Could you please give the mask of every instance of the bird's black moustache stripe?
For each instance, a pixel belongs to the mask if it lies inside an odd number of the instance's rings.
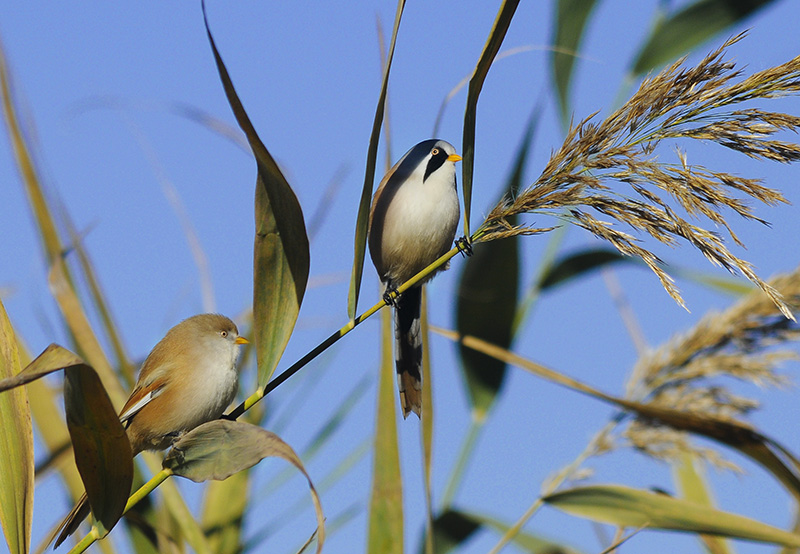
[[[438,148],[438,153],[430,158],[427,164],[425,172],[423,179],[423,184],[429,176],[443,165],[448,158],[448,154],[442,148]]]

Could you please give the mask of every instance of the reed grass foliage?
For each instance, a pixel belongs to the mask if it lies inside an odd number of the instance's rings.
[[[724,60],[725,50],[745,36],[739,33],[693,67],[685,67],[685,57],[644,81],[629,100],[601,122],[595,122],[595,114],[570,127],[562,146],[554,151],[538,179],[520,194],[504,198],[490,212],[476,235],[482,242],[515,235],[544,233],[553,229],[511,224],[508,220],[512,216],[529,213],[553,213],[612,244],[622,254],[640,259],[653,271],[672,298],[685,307],[680,291],[656,254],[644,246],[640,236],[648,236],[672,247],[685,240],[713,263],[733,273],[738,272],[761,288],[787,318],[795,317],[780,294],[756,274],[751,264],[732,253],[723,234],[707,227],[723,228],[733,243],[744,246],[725,217],[730,213],[766,224],[754,214],[750,204],[753,200],[769,205],[787,202],[782,194],[755,178],[747,178],[691,163],[676,142],[683,139],[710,141],[757,159],[788,163],[800,160],[800,146],[774,138],[781,131],[798,132],[800,117],[740,105],[746,102],[796,94],[800,91],[800,57],[744,78],[733,62]],[[666,163],[656,151],[666,142],[673,142],[676,161]]]
[[[800,358],[796,350],[790,349],[790,343],[800,339],[800,328],[795,321],[786,318],[769,296],[757,290],[726,310],[707,314],[691,329],[674,337],[665,344],[642,355],[633,369],[628,385],[627,396],[634,400],[665,408],[675,409],[710,420],[729,422],[750,427],[746,422],[747,415],[759,405],[756,400],[733,392],[728,385],[732,379],[761,386],[787,386],[789,379],[778,371],[782,363]],[[654,457],[676,460],[686,451],[697,453],[718,466],[736,468],[712,450],[699,448],[691,444],[688,434],[656,423],[652,420],[640,418],[633,421],[623,433],[629,444]],[[769,281],[769,287],[779,293],[786,304],[796,313],[800,308],[800,266],[792,272],[775,277]]]
[[[558,490],[588,473],[587,460],[624,445],[669,462],[698,457],[731,468],[718,449],[695,445],[697,436],[737,450],[772,473],[800,503],[800,461],[747,420],[757,403],[730,385],[732,379],[760,385],[784,385],[780,364],[796,356],[787,344],[800,338],[795,316],[800,306],[800,269],[767,282],[731,250],[745,245],[733,230],[732,215],[764,224],[753,205],[786,203],[785,196],[760,181],[692,163],[680,147],[687,141],[711,142],[754,159],[787,163],[800,159],[800,146],[781,138],[800,127],[800,117],[765,110],[763,101],[799,93],[800,57],[747,77],[725,58],[727,49],[744,37],[738,34],[691,68],[684,58],[646,80],[625,104],[602,120],[595,114],[573,125],[531,186],[517,187],[533,135],[533,119],[512,172],[510,191],[491,211],[471,238],[480,242],[545,233],[557,227],[536,226],[521,216],[547,214],[584,229],[625,255],[647,264],[674,300],[683,305],[681,294],[651,245],[688,243],[714,263],[747,278],[760,288],[728,310],[707,315],[695,327],[640,355],[620,398],[524,358],[521,351],[536,343],[517,335],[535,297],[550,290],[561,266],[561,281],[620,258],[609,249],[558,258],[558,241],[541,264],[541,277],[521,302],[522,251],[517,240],[479,245],[474,258],[460,267],[469,292],[455,297],[463,316],[451,340],[482,355],[471,362],[479,371],[464,371],[471,387],[472,422],[439,505],[433,475],[434,397],[428,387],[422,424],[425,513],[401,467],[401,442],[409,431],[399,432],[389,327],[384,327],[382,370],[373,429],[364,413],[358,415],[363,441],[318,480],[318,489],[309,483],[317,520],[317,549],[325,537],[320,497],[327,507],[329,536],[363,511],[368,552],[402,552],[409,527],[422,523],[425,554],[462,546],[481,525],[504,534],[493,553],[514,539],[531,551],[568,550],[521,529],[543,504],[581,506],[575,513],[622,526],[640,525],[798,545],[798,536],[744,529],[741,519],[703,509],[686,515],[685,506],[661,495],[614,486]],[[253,326],[249,331],[258,351],[259,378],[249,396],[227,416],[250,421],[213,421],[169,454],[166,467],[150,464],[154,477],[127,500],[129,508],[160,486],[166,500],[141,509],[129,519],[156,539],[141,551],[186,543],[194,552],[256,552],[266,538],[287,530],[301,512],[284,499],[267,502],[285,479],[281,473],[256,491],[261,475],[240,469],[277,452],[308,477],[302,465],[331,452],[322,447],[346,442],[337,433],[374,377],[371,373],[327,415],[309,411],[313,388],[323,382],[321,366],[289,402],[261,403],[263,398],[385,306],[381,302],[356,317],[363,262],[364,214],[357,227],[346,323],[277,376],[273,373],[292,334],[308,281],[309,243],[299,199],[251,123],[209,31],[208,37],[225,94],[256,161]],[[572,463],[543,484],[543,495],[532,492],[532,506],[513,525],[462,506],[458,493],[482,425],[497,402],[506,367],[518,366],[545,380],[614,407],[612,418]],[[87,315],[110,313],[78,233],[72,233],[80,265],[67,255],[17,115],[0,54],[0,78],[7,123],[42,240],[53,294],[71,346],[97,371],[111,400],[120,405],[133,367],[119,341],[114,340],[116,363],[110,362]],[[0,513],[10,550],[29,551],[33,487],[33,442],[31,414],[51,456],[42,466],[54,465],[76,496],[85,488],[66,459],[70,447],[58,393],[37,377],[84,361],[68,350],[49,348],[26,369],[8,319],[0,327],[0,364],[12,369],[0,389],[30,383],[30,409],[21,397],[0,396],[0,410],[16,418],[16,428],[4,426],[20,450],[11,458],[19,471],[0,481],[0,497],[14,499],[14,514]],[[470,206],[478,94],[506,34],[519,2],[504,0],[473,75],[464,121],[464,204]],[[397,40],[405,1],[399,0],[368,151],[361,205],[368,207],[389,88],[390,61]],[[197,522],[168,476],[224,477],[236,475],[212,487],[203,502],[202,520]],[[357,487],[330,492],[372,450],[374,466],[368,507]],[[297,454],[256,423],[278,432],[288,422],[314,429],[309,446]],[[502,494],[496,471],[509,471],[502,460],[471,470],[491,472],[492,493]],[[94,528],[74,549],[82,552],[114,523]],[[250,538],[242,522],[257,511],[267,513]],[[432,368],[425,360],[426,381],[432,385],[449,368]],[[110,317],[99,317],[109,337],[120,336]],[[455,248],[424,271],[429,274],[458,253]],[[654,519],[654,510],[670,510],[684,519]],[[91,304],[79,294],[75,282],[89,282]],[[543,413],[527,399],[520,413]],[[337,388],[354,373],[337,372]],[[616,517],[609,520],[609,498],[613,499]],[[97,546],[111,553],[111,540]],[[469,262],[482,271],[468,274]],[[437,421],[455,422],[452,413]],[[704,526],[708,515],[718,527]],[[122,501],[131,486],[123,482]],[[488,253],[493,263],[479,265]]]

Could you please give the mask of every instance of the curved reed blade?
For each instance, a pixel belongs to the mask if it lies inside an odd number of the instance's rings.
[[[301,207],[296,196],[271,155],[260,139],[239,98],[211,34],[203,2],[204,23],[225,93],[239,125],[246,135],[256,161],[257,173],[255,200],[256,230],[254,252],[254,285],[253,304],[254,334],[258,363],[258,381],[261,388],[270,380],[292,333],[307,285],[310,262],[309,244]]]
[[[197,482],[209,480],[223,480],[258,463],[266,457],[280,457],[296,467],[307,479],[316,513],[317,525],[317,553],[321,552],[325,535],[324,516],[318,495],[313,484],[300,459],[289,445],[276,435],[255,425],[237,421],[230,421],[220,419],[205,423],[182,436],[172,447],[163,462],[163,467],[170,470],[175,474]]]
[[[403,554],[404,521],[402,476],[400,470],[398,436],[396,420],[397,409],[395,368],[392,354],[393,334],[392,317],[389,310],[381,310],[381,358],[377,405],[376,425],[373,449],[373,471],[369,509],[368,547],[367,552],[371,554]]]
[[[660,67],[695,48],[723,31],[736,27],[759,10],[771,5],[775,0],[753,0],[746,2],[738,0],[697,0],[663,19],[650,33],[633,64],[632,72],[636,75],[641,75]]]
[[[578,57],[578,51],[588,19],[596,3],[596,0],[558,0],[554,25],[552,44],[552,55],[551,59],[553,74],[553,83],[556,90],[560,108],[562,123],[568,123],[571,111],[569,97],[569,90],[576,58]]]
[[[40,378],[50,373],[70,367],[80,365],[84,363],[82,359],[68,350],[56,344],[51,344],[38,356],[21,371],[14,374],[13,377],[8,377],[0,381],[0,392],[23,385]]]
[[[96,372],[89,365],[77,364],[65,369],[64,395],[66,418],[77,466],[86,490],[92,511],[102,537],[108,533],[121,517],[125,509],[133,480],[133,464],[131,447],[124,428]]]
[[[509,348],[513,340],[520,285],[519,237],[513,236],[490,245],[481,243],[474,244],[474,254],[464,262],[459,284],[456,308],[456,325],[460,334],[475,336],[504,348]],[[474,416],[479,420],[483,419],[493,403],[505,378],[507,366],[504,362],[461,345],[459,352]],[[518,149],[514,164],[501,196],[514,197],[522,186],[525,167],[538,119],[538,112],[533,113]],[[512,226],[517,224],[517,219],[513,218],[507,222]]]
[[[464,118],[462,146],[462,189],[464,204],[464,237],[471,237],[469,224],[471,204],[472,181],[474,166],[474,155],[477,103],[484,81],[504,39],[520,0],[504,0],[499,10],[489,36],[470,80]]]
[[[391,41],[386,57],[380,93],[373,123],[367,155],[367,161],[364,182],[361,195],[356,223],[354,246],[354,259],[348,296],[348,316],[352,321],[355,317],[362,279],[371,201],[377,160],[377,152],[384,114],[389,78],[399,27],[405,4],[405,0],[399,0],[396,12]]]
[[[439,132],[446,109],[455,96],[465,87],[469,84],[471,73],[461,79],[444,97],[440,105],[435,119],[431,136],[435,137],[439,136]],[[524,45],[510,48],[498,54],[495,58],[495,62],[505,58],[511,57],[519,54],[532,51],[538,49],[532,45]]]
[[[543,291],[559,286],[573,279],[581,277],[608,265],[618,263],[638,263],[633,258],[625,257],[617,251],[606,248],[589,248],[568,254],[557,259],[548,270],[540,276],[539,289]]]
[[[544,502],[568,513],[593,520],[625,527],[640,527],[716,535],[788,546],[800,547],[800,536],[743,516],[711,508],[663,494],[616,485],[594,485],[566,490],[544,497]]]
[[[0,457],[0,473],[3,477],[0,481],[0,521],[10,554],[27,554],[30,549],[33,509],[34,479],[34,457],[33,434],[30,408],[28,404],[27,392],[23,387],[0,394],[0,442],[3,446],[3,453]],[[2,303],[0,301],[0,378],[7,379],[19,374],[20,362],[15,334]]]

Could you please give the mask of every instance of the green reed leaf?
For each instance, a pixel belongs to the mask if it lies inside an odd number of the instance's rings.
[[[390,72],[400,23],[405,5],[405,0],[399,0],[396,12],[391,41],[386,57],[380,92],[369,143],[367,155],[367,163],[357,217],[354,244],[354,258],[348,297],[348,316],[352,321],[356,315],[358,299],[361,285],[366,247],[371,202],[377,159],[377,153],[384,113]]]
[[[23,388],[0,393],[0,452],[0,476],[0,521],[10,554],[27,554],[30,548],[34,487],[34,453],[31,411],[28,402],[27,391]],[[2,302],[0,302],[0,378],[5,379],[13,378],[20,371],[20,361],[15,334]]]
[[[474,154],[477,108],[478,98],[489,70],[501,46],[520,0],[504,0],[499,10],[483,50],[470,79],[464,118],[462,147],[463,151],[462,176],[462,186],[464,205],[464,237],[470,237],[470,227],[469,223],[471,206],[472,184],[474,165]]]
[[[635,75],[640,75],[656,69],[686,53],[725,30],[730,30],[751,16],[758,10],[772,4],[775,0],[698,0],[681,8],[664,19],[654,28],[634,61],[632,70]]]
[[[566,490],[544,497],[544,502],[568,513],[593,520],[623,527],[639,527],[716,535],[789,546],[800,546],[800,536],[749,518],[662,494],[615,485],[594,485]]]
[[[555,14],[553,44],[551,60],[553,72],[553,80],[557,93],[561,114],[562,121],[568,123],[570,114],[569,89],[578,52],[588,19],[596,3],[596,0],[558,0]]]
[[[398,436],[396,419],[397,409],[396,375],[392,353],[392,346],[394,338],[392,316],[389,310],[381,310],[381,350],[380,377],[378,387],[376,425],[373,454],[373,471],[369,510],[369,523],[367,543],[367,552],[371,554],[400,554],[404,553],[403,542],[403,531],[404,527],[402,478],[400,468]]]
[[[258,382],[262,388],[272,376],[293,331],[307,285],[310,262],[309,244],[302,211],[299,201],[273,158],[257,134],[236,92],[232,81],[217,49],[209,28],[204,5],[203,7],[204,20],[208,37],[227,99],[239,125],[246,135],[256,161],[257,171],[255,202],[256,230],[254,252],[254,289],[253,302],[254,334],[258,363]]]

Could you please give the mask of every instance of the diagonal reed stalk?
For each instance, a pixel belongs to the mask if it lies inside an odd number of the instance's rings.
[[[783,384],[785,380],[776,372],[777,366],[788,358],[797,359],[797,353],[786,350],[774,352],[773,347],[800,339],[800,327],[795,321],[787,320],[768,295],[756,290],[725,311],[708,315],[687,332],[640,356],[629,380],[626,397],[657,407],[677,410],[710,421],[729,421],[751,428],[739,419],[756,406],[752,400],[734,395],[718,382],[718,377],[724,376],[759,384]],[[692,444],[686,431],[675,429],[649,418],[635,417],[621,433],[628,443],[640,452],[659,459],[679,460],[688,452],[717,466],[738,469],[717,451]],[[491,552],[499,552],[543,505],[542,498],[580,475],[586,461],[620,447],[613,434],[627,418],[619,412],[596,435],[576,459],[558,472],[543,487],[543,493],[502,537]],[[800,311],[800,266],[792,272],[771,279],[769,285],[779,292],[795,312]],[[602,400],[605,395],[567,377],[518,358],[518,364],[543,378]],[[764,468],[775,473],[777,460],[765,458],[757,460]],[[500,355],[499,350],[478,344],[487,355]],[[788,466],[793,467],[792,456],[785,451]]]
[[[661,162],[654,155],[655,148],[666,139],[700,139],[714,142],[752,157],[788,163],[800,159],[800,146],[771,139],[776,132],[800,128],[800,117],[754,109],[730,110],[733,105],[755,99],[768,99],[800,92],[800,57],[735,82],[740,75],[732,63],[721,60],[725,49],[744,37],[738,34],[693,68],[684,68],[682,59],[652,78],[646,79],[629,101],[599,124],[591,123],[591,117],[572,127],[561,147],[553,153],[540,176],[528,189],[497,204],[471,239],[484,242],[515,235],[547,233],[556,227],[538,228],[508,223],[510,216],[527,213],[550,213],[568,208],[564,218],[615,246],[621,253],[641,258],[657,276],[666,290],[679,304],[684,305],[679,292],[657,256],[639,244],[639,239],[614,227],[614,223],[624,223],[633,230],[672,246],[682,238],[713,262],[731,271],[738,271],[761,288],[785,317],[795,319],[780,293],[758,277],[749,263],[730,253],[721,235],[688,222],[662,197],[664,192],[690,217],[701,216],[726,229],[734,243],[741,244],[721,212],[725,207],[743,217],[764,223],[736,193],[772,205],[786,201],[781,194],[757,181],[689,164],[680,152],[678,165]],[[379,303],[352,320],[238,406],[228,417],[237,418],[385,304]],[[449,261],[459,250],[454,248],[397,290],[400,294]],[[627,183],[638,198],[611,191],[608,182]],[[613,222],[598,219],[589,210],[611,218]]]
[[[623,223],[633,231],[671,246],[683,239],[716,264],[747,277],[766,293],[770,306],[776,307],[785,318],[794,319],[789,305],[775,288],[761,280],[748,262],[731,253],[721,235],[683,218],[703,218],[724,229],[735,243],[742,244],[721,212],[728,209],[744,218],[766,223],[755,215],[745,200],[755,200],[771,206],[786,201],[781,194],[757,181],[691,164],[679,151],[677,163],[663,163],[653,153],[665,140],[696,139],[711,141],[754,158],[788,163],[800,160],[800,146],[774,139],[775,133],[800,129],[800,117],[752,108],[734,109],[737,104],[757,99],[768,99],[800,92],[800,57],[740,80],[733,63],[721,59],[726,48],[743,38],[738,34],[694,67],[683,68],[683,59],[643,83],[629,101],[599,124],[590,117],[571,128],[562,146],[554,152],[538,179],[520,194],[504,199],[493,209],[471,239],[485,242],[509,236],[543,233],[555,229],[510,224],[508,219],[517,214],[564,212],[559,216],[607,241],[624,254],[641,258],[655,273],[668,293],[683,306],[679,291],[655,254],[640,244],[640,239],[614,226]],[[385,304],[380,303],[348,323],[237,407],[229,417],[236,418]],[[459,251],[454,248],[397,290],[400,294],[443,265]],[[652,388],[660,372],[642,370],[637,374]],[[613,181],[630,186],[627,194],[610,189]],[[165,475],[159,474],[142,489],[151,491]],[[74,551],[80,551],[97,538],[90,535]]]

